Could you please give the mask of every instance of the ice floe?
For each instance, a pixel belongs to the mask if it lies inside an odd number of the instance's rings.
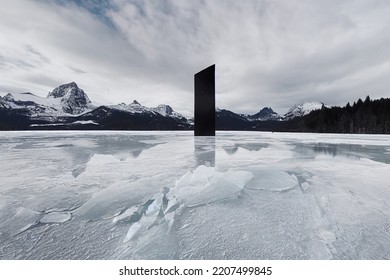
[[[45,215],[38,221],[41,223],[48,223],[46,224],[55,223],[63,223],[70,220],[72,218],[72,214],[70,213],[53,212]]]
[[[253,173],[246,171],[234,171],[220,172],[215,169],[215,167],[209,167],[202,165],[197,167],[194,171],[189,171],[178,180],[173,190],[171,190],[173,195],[188,206],[197,206],[197,205],[209,203],[224,199],[238,194],[249,180],[253,177]]]

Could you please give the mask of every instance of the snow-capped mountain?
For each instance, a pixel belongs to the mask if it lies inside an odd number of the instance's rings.
[[[164,117],[169,117],[177,119],[186,119],[183,115],[173,110],[169,105],[161,104],[156,107],[147,107],[142,105],[136,100],[133,101],[133,102],[129,104],[121,103],[117,105],[111,105],[110,108],[131,113],[146,114],[144,113],[155,114],[153,115],[158,114]]]
[[[31,93],[24,93],[12,94],[8,93],[3,99],[0,103],[1,103],[0,107],[10,110],[24,110],[26,115],[27,115],[33,119],[43,119],[50,120],[62,115],[70,115],[63,111],[59,100],[43,98],[35,95]]]
[[[40,107],[44,109],[46,107],[52,107],[50,108],[58,107],[59,104],[60,103],[54,100],[48,100],[45,98],[40,97],[28,92],[26,93],[19,93],[13,94],[9,93],[3,97],[3,102],[4,108],[23,108],[27,107],[31,109],[31,108],[36,107]]]
[[[271,107],[265,107],[262,109],[257,113],[253,115],[242,115],[250,121],[256,121],[254,120],[261,121],[271,121],[280,120],[282,119],[280,115],[273,111]]]
[[[315,110],[319,110],[320,109],[324,106],[326,107],[324,103],[316,101],[311,100],[309,101],[304,101],[300,103],[295,105],[289,109],[287,113],[283,116],[283,120],[290,120],[296,117],[301,117],[306,115]]]
[[[173,110],[169,105],[161,104],[156,107],[152,107],[151,110],[158,113],[162,115],[162,116],[175,118],[180,119],[187,119],[183,115]]]
[[[129,104],[121,103],[117,105],[110,105],[109,107],[113,109],[114,109],[131,113],[136,113],[140,114],[145,113],[149,113],[151,112],[150,108],[146,107],[142,105],[136,100],[133,101],[133,102]]]
[[[56,88],[51,93],[50,91],[46,98],[40,97],[29,92],[25,93],[19,93],[13,94],[9,93],[2,98],[0,107],[11,109],[23,109],[27,110],[29,116],[36,119],[54,119],[61,116],[70,116],[82,114],[95,108],[83,90],[78,87],[76,83],[73,82],[68,84],[62,85]]]
[[[72,83],[65,84],[58,87],[48,94],[46,99],[49,101],[51,100],[60,104],[62,111],[73,115],[77,115],[94,108],[90,100],[84,91],[78,87],[78,85],[74,82],[70,82]]]

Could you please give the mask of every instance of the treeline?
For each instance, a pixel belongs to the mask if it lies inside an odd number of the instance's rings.
[[[349,103],[344,107],[336,107],[328,108],[324,107],[320,110],[314,111],[298,120],[297,127],[300,131],[324,133],[343,133],[366,134],[390,134],[390,99],[386,99],[382,98],[378,100],[371,100],[368,95],[364,101],[360,99],[351,106]]]
[[[0,108],[0,131],[7,130],[23,130],[28,129],[29,126],[31,122],[30,121],[29,117],[26,116],[26,111],[22,109],[14,110],[11,111],[6,109]]]
[[[304,132],[327,133],[352,133],[356,134],[360,133],[375,134],[390,134],[390,99],[386,99],[382,98],[378,100],[371,100],[368,95],[364,101],[360,99],[351,106],[349,103],[344,107],[335,107],[329,108],[324,106],[319,110],[314,111],[307,115],[302,117],[297,117],[288,121],[249,121],[239,115],[226,110],[222,110],[216,113],[217,123],[217,130],[251,130],[264,131],[287,132]]]
[[[371,100],[368,95],[364,101],[360,99],[351,106],[349,103],[344,107],[336,107],[328,108],[324,106],[319,110],[314,111],[307,115],[302,117],[297,117],[288,121],[277,121],[257,122],[253,130],[265,131],[292,132],[334,133],[369,134],[390,134],[390,99]]]

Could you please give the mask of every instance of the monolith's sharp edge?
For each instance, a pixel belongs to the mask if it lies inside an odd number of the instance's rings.
[[[194,116],[195,128],[194,132],[195,136],[215,136],[215,65],[213,65],[195,74],[194,79],[194,87],[195,101]]]

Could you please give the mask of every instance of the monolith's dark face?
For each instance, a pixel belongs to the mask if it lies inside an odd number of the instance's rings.
[[[195,93],[195,108],[194,112],[195,130],[195,136],[215,136],[215,64],[195,74],[195,85],[194,89]]]

